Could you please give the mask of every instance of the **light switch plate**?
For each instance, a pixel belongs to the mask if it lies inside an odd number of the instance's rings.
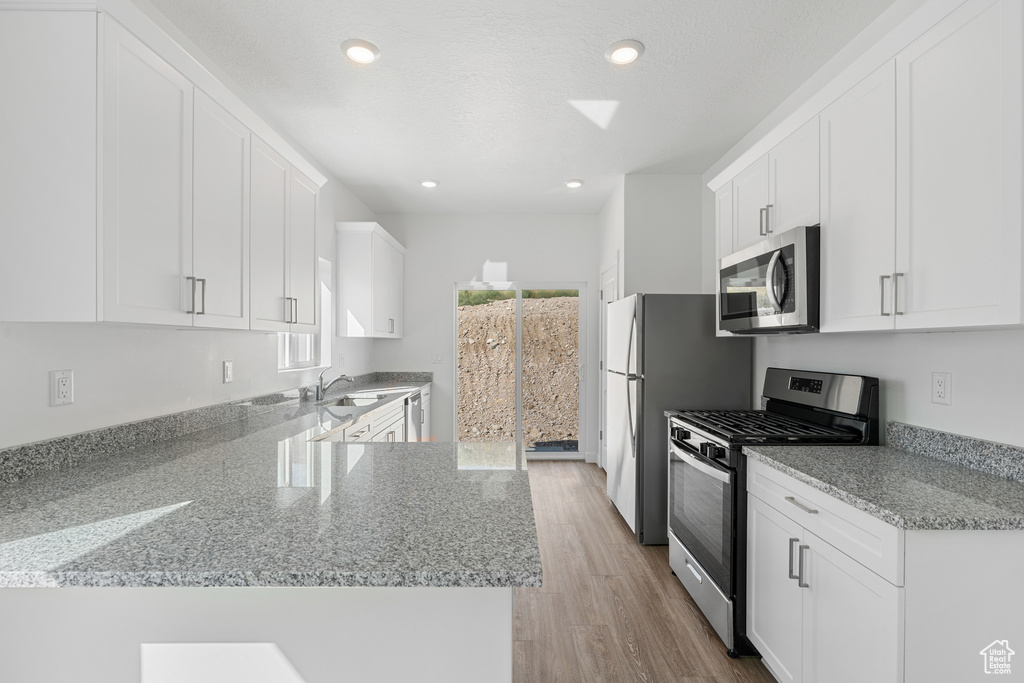
[[[233,361],[227,360],[223,362],[223,383],[231,383],[233,380]]]

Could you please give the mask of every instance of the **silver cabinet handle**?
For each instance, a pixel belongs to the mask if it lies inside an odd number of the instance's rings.
[[[421,408],[420,423],[423,424],[425,423],[425,416]]]
[[[798,551],[799,551],[798,562],[798,586],[802,588],[809,588],[809,584],[805,582],[804,572],[805,566],[804,562],[805,552],[810,547],[806,545],[800,545]]]
[[[794,552],[793,554],[794,545],[799,542],[799,538],[789,538],[789,560],[788,575],[790,579],[794,579],[799,581],[800,577],[798,574],[794,574]]]
[[[791,496],[788,496],[784,498],[788,502],[796,506],[809,514],[818,514],[819,511],[816,509],[812,509],[795,500],[795,498]]]
[[[354,440],[360,437],[365,434],[369,430],[369,426],[366,427],[346,438],[346,440]]]
[[[885,281],[891,277],[890,275],[879,275],[880,301],[880,316],[890,316],[891,314],[885,312],[885,308],[884,303],[885,299],[884,290],[884,285]]]
[[[772,203],[765,206],[765,234],[770,236],[773,232],[772,223],[772,212],[771,210],[773,207]]]
[[[394,333],[395,331],[394,319],[389,319],[389,333]]]
[[[688,559],[684,561],[688,570],[694,575],[698,582],[702,584],[703,578],[699,572],[691,565]]]
[[[291,323],[291,297],[285,297],[284,300],[285,301],[284,320],[285,323]]]
[[[292,298],[293,306],[292,323],[298,323],[298,304],[297,306],[298,298]]]
[[[767,207],[763,207],[759,209],[759,235],[763,236],[767,236],[766,227],[766,219]]]
[[[899,278],[904,276],[904,273],[893,273],[893,315],[903,315],[904,313],[899,310]]]
[[[195,278],[195,282],[202,283],[202,290],[201,297],[202,311],[196,311],[196,315],[206,315],[205,304],[205,300],[206,286],[207,280],[204,278]]]
[[[189,310],[186,311],[187,314],[191,314],[195,313],[196,278],[192,276],[186,276],[185,279],[191,282],[191,302]]]

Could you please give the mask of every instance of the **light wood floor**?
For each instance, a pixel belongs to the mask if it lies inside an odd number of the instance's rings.
[[[528,466],[544,573],[542,588],[518,588],[515,595],[513,680],[519,683],[572,681],[582,683],[638,681],[649,682],[725,683],[740,682],[775,683],[757,658],[729,659],[724,646],[669,568],[667,546],[639,546],[607,496],[605,473],[598,466],[577,461],[531,461]]]

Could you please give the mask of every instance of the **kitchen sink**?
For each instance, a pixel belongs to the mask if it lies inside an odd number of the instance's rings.
[[[380,394],[376,395],[348,395],[329,405],[342,406],[363,407],[371,405],[387,398],[387,394]]]

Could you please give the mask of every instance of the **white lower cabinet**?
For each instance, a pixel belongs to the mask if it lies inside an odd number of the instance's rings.
[[[431,441],[431,388],[429,384],[421,390],[421,441]]]
[[[874,537],[875,524],[860,525],[859,515],[853,515],[853,524],[845,524],[844,503],[831,501],[829,510],[799,487],[786,488],[785,475],[752,467],[753,491],[748,493],[748,534],[747,629],[749,637],[776,678],[781,682],[896,683],[903,681],[903,637],[904,591],[835,546],[878,559],[885,566],[885,556],[899,553],[901,536],[884,533]]]

